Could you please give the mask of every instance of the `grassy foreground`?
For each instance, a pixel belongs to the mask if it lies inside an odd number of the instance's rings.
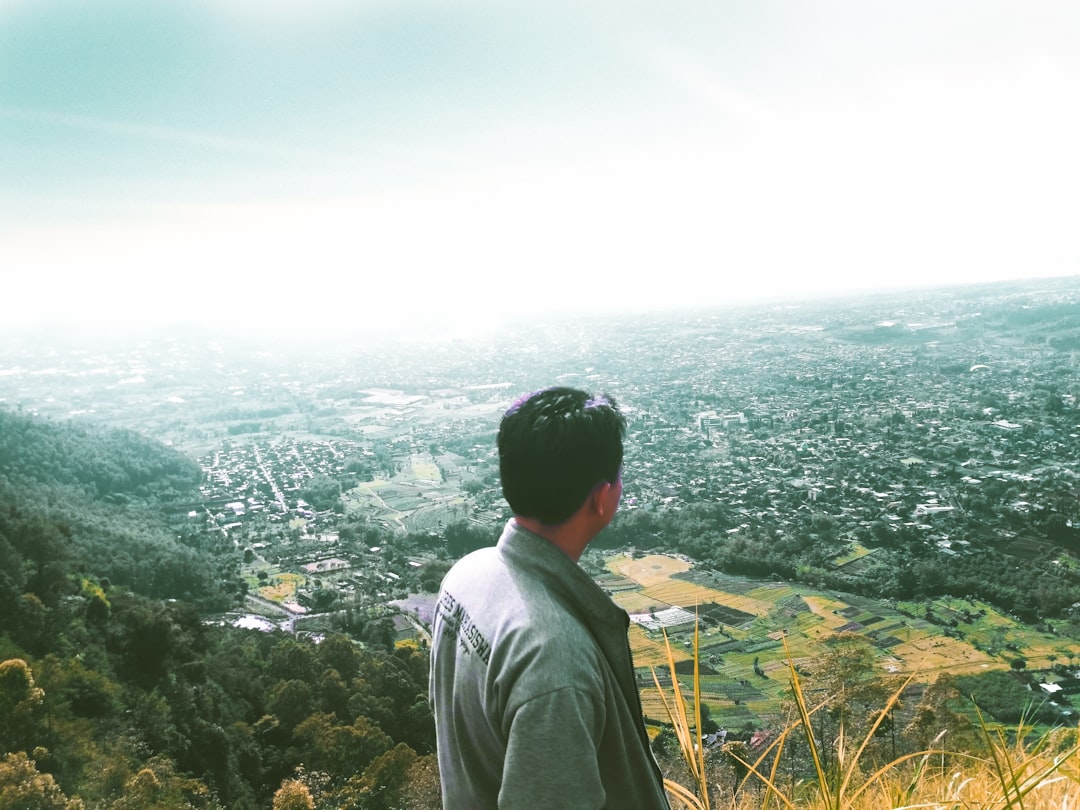
[[[878,810],[882,808],[952,810],[1015,808],[1019,810],[1072,810],[1080,807],[1080,736],[1075,728],[1059,728],[1033,737],[1024,724],[1007,734],[979,720],[985,748],[977,753],[946,750],[940,734],[929,749],[903,755],[880,766],[863,756],[879,728],[901,696],[910,678],[886,701],[864,739],[846,739],[842,728],[832,757],[825,757],[811,720],[829,701],[809,706],[794,664],[788,665],[794,720],[753,760],[745,743],[727,743],[718,756],[723,763],[711,762],[718,754],[707,753],[700,729],[702,725],[698,633],[694,631],[693,707],[688,709],[675,670],[675,656],[664,633],[672,686],[667,692],[653,673],[687,770],[684,780],[664,779],[674,808],[749,810],[784,808],[788,810]],[[805,748],[807,778],[787,779],[785,759],[800,742]],[[719,765],[735,775],[721,787],[715,777]]]

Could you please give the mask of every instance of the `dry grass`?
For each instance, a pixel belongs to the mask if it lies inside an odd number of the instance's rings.
[[[912,641],[902,643],[891,649],[892,654],[903,661],[903,672],[949,672],[960,674],[979,672],[992,667],[1002,668],[999,661],[961,641],[943,636],[927,636],[916,631]],[[899,631],[896,635],[903,639],[903,631]]]
[[[610,569],[636,582],[645,587],[670,581],[673,574],[680,573],[688,570],[692,567],[690,562],[666,555],[649,555],[638,559],[634,559],[623,556],[613,558],[607,563]]]
[[[794,595],[797,591],[795,587],[789,583],[777,582],[758,583],[756,586],[745,592],[745,596],[765,602],[774,603],[778,601]]]
[[[820,618],[824,627],[832,631],[848,622],[848,620],[837,612],[848,607],[847,603],[834,598],[822,595],[804,595],[803,600],[814,614]]]
[[[810,705],[789,654],[789,682],[797,719],[781,731],[767,748],[751,761],[748,748],[728,748],[724,754],[745,774],[726,802],[730,810],[768,810],[773,807],[791,810],[917,810],[1073,810],[1080,807],[1080,736],[1076,729],[1058,729],[1031,740],[1031,729],[1022,725],[1008,734],[979,720],[985,746],[980,754],[945,751],[943,747],[906,754],[880,767],[873,767],[865,755],[880,725],[899,700],[911,680],[910,675],[885,702],[864,739],[846,739],[842,727],[831,765],[825,765],[820,741],[815,735],[812,718],[828,701]],[[700,733],[701,681],[697,665],[698,639],[695,631],[694,648],[693,702],[688,705],[675,674],[675,659],[665,636],[672,685],[666,693],[653,670],[654,682],[675,733],[687,770],[689,786],[669,778],[664,780],[675,807],[708,810],[717,791],[708,781],[706,757]],[[786,746],[803,737],[813,765],[814,778],[784,787],[779,776]],[[941,745],[941,734],[931,745]]]
[[[307,580],[302,575],[282,572],[273,576],[271,584],[265,585],[258,589],[259,595],[266,599],[277,602],[281,602],[294,598],[298,587]]]
[[[765,616],[774,608],[773,603],[740,595],[731,594],[708,587],[678,580],[670,580],[643,588],[643,593],[653,598],[691,610],[697,605],[712,602],[725,605],[755,616]]]
[[[628,635],[636,667],[653,667],[667,664],[668,658],[664,640],[651,638],[639,625],[632,624],[629,630]],[[690,659],[690,653],[678,647],[672,654],[676,662]],[[661,717],[662,713],[658,715],[648,715],[655,717]]]
[[[654,670],[653,677],[655,686],[662,699],[671,725],[675,732],[681,753],[689,771],[692,788],[688,788],[677,781],[665,778],[665,787],[674,797],[695,810],[710,810],[710,793],[707,780],[704,748],[701,731],[702,724],[699,661],[699,636],[695,627],[693,647],[694,670],[693,675],[693,722],[682,694],[675,667],[675,661],[665,632],[664,637],[671,680],[671,692],[669,700]]]
[[[430,455],[414,455],[410,456],[411,478],[421,482],[432,482],[440,484],[443,482],[442,474],[438,465]]]
[[[638,590],[622,591],[611,595],[612,600],[630,614],[638,614],[652,612],[669,608],[671,605],[659,601],[650,597]]]

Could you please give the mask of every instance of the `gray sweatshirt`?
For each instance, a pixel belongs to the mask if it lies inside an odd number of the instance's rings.
[[[604,808],[669,810],[661,775],[648,745],[627,638],[628,617],[562,550],[510,520],[496,547],[479,550],[458,561],[444,579],[434,617],[429,696],[434,710],[444,809],[510,808]]]

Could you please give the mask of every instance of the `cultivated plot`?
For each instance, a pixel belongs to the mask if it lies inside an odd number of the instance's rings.
[[[1059,638],[1029,629],[981,604],[950,600],[926,604],[891,604],[821,592],[788,583],[759,582],[689,569],[686,560],[657,554],[637,559],[617,554],[607,562],[620,586],[611,598],[636,618],[628,635],[641,683],[645,717],[660,723],[667,720],[661,699],[652,684],[651,669],[656,668],[663,686],[670,687],[663,633],[668,635],[685,694],[691,689],[693,621],[686,618],[696,611],[700,617],[699,642],[704,701],[720,724],[732,726],[779,716],[788,690],[789,658],[797,667],[813,670],[825,639],[841,632],[863,635],[878,651],[882,673],[915,673],[918,680],[929,682],[941,671],[962,674],[1009,667],[1008,655],[1029,654],[1039,661],[1067,660]],[[627,587],[627,581],[637,582],[638,588]],[[929,611],[927,619],[916,613]]]

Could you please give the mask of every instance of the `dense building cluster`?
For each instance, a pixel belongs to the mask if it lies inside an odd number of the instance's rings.
[[[456,520],[494,527],[506,514],[498,489],[493,439],[499,416],[516,394],[557,382],[612,393],[629,413],[624,509],[655,513],[708,503],[720,535],[805,534],[836,550],[831,564],[855,572],[883,545],[926,546],[953,555],[978,553],[988,545],[1025,559],[1049,555],[1080,526],[1077,467],[1080,291],[1072,279],[1040,285],[910,294],[807,305],[520,324],[490,339],[419,344],[357,344],[314,353],[301,345],[230,345],[197,336],[123,350],[57,346],[45,360],[30,343],[11,343],[2,359],[0,402],[46,415],[124,424],[180,447],[201,460],[209,521],[246,544],[258,543],[267,524],[282,523],[294,537],[331,538],[342,516],[359,516],[389,533],[437,535]]]

